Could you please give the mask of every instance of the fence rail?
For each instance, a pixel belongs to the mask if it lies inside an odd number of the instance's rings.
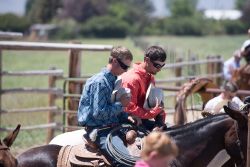
[[[56,94],[58,96],[63,96],[63,92],[62,89],[58,88],[13,88],[9,89],[3,89],[1,90],[1,94],[19,93],[36,93],[49,94],[47,93]]]
[[[63,70],[59,69],[55,69],[57,70],[44,70],[40,71],[42,70],[36,71],[38,70],[30,71],[4,71],[2,72],[2,76],[36,76],[40,75],[39,76],[43,75],[48,76],[54,76],[58,77],[63,75]]]
[[[113,46],[111,45],[98,45],[80,44],[72,44],[54,43],[50,43],[32,42],[27,42],[9,41],[0,41],[0,49],[7,50],[38,50],[61,51],[74,50],[97,51],[109,51],[111,50]]]
[[[55,113],[59,113],[57,112],[62,110],[57,106],[52,106],[50,107],[46,107],[34,108],[20,109],[16,109],[2,110],[0,111],[2,114],[13,113],[28,113],[35,112],[50,111]]]
[[[21,130],[29,130],[27,131],[31,130],[44,129],[52,128],[56,129],[59,128],[57,123],[50,123],[46,124],[42,124],[38,125],[28,126],[21,127]],[[13,128],[4,128],[0,127],[0,131],[12,131],[15,129]]]
[[[23,36],[23,34],[18,32],[6,32],[0,31],[0,39],[6,39],[4,40],[9,39],[13,39],[22,38]]]
[[[192,62],[188,61],[184,62],[179,62],[172,64],[167,64],[161,69],[176,68],[186,66],[206,64],[209,63],[219,63],[223,62],[223,59],[219,58],[216,58],[212,59],[202,60],[190,61]]]

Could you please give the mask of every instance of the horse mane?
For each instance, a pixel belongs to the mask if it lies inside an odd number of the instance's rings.
[[[166,133],[170,135],[171,137],[178,138],[183,138],[183,135],[185,135],[195,132],[193,131],[197,132],[198,129],[204,128],[204,126],[209,125],[214,122],[217,122],[227,117],[228,117],[228,115],[224,113],[220,113],[222,114],[219,114],[204,118],[205,119],[200,119],[194,122],[188,123],[184,125],[173,127],[168,129],[168,131]]]

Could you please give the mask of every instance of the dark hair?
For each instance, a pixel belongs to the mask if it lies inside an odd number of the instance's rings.
[[[152,46],[148,48],[145,51],[145,57],[151,58],[149,59],[152,61],[158,61],[156,60],[163,62],[165,61],[167,57],[166,53],[163,48],[162,48],[158,46]]]
[[[247,55],[244,56],[245,60],[247,63],[248,65],[250,62],[250,45],[249,45],[245,48],[245,52],[247,52]]]
[[[238,90],[238,86],[236,85],[237,84],[231,81],[225,81],[223,84],[222,88],[226,91],[235,92]]]

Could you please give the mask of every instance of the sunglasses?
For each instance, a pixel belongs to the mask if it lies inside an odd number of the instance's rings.
[[[125,64],[119,59],[117,57],[117,60],[120,66],[123,70],[127,71],[130,66],[129,66]]]
[[[165,63],[161,65],[161,64],[156,63],[152,61],[151,61],[154,67],[158,69],[159,69],[165,66]]]

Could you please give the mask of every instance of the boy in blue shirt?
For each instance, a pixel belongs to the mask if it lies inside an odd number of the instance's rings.
[[[88,79],[84,87],[79,104],[78,113],[78,122],[80,126],[84,126],[87,132],[85,138],[95,143],[99,148],[102,153],[112,162],[112,158],[107,153],[105,144],[108,133],[115,127],[127,121],[134,122],[133,118],[123,111],[130,101],[130,97],[125,94],[121,97],[119,102],[111,102],[111,95],[113,91],[115,86],[115,82],[118,76],[127,71],[131,64],[133,57],[131,53],[128,49],[124,47],[119,46],[112,48],[111,52],[107,66],[102,71]]]

